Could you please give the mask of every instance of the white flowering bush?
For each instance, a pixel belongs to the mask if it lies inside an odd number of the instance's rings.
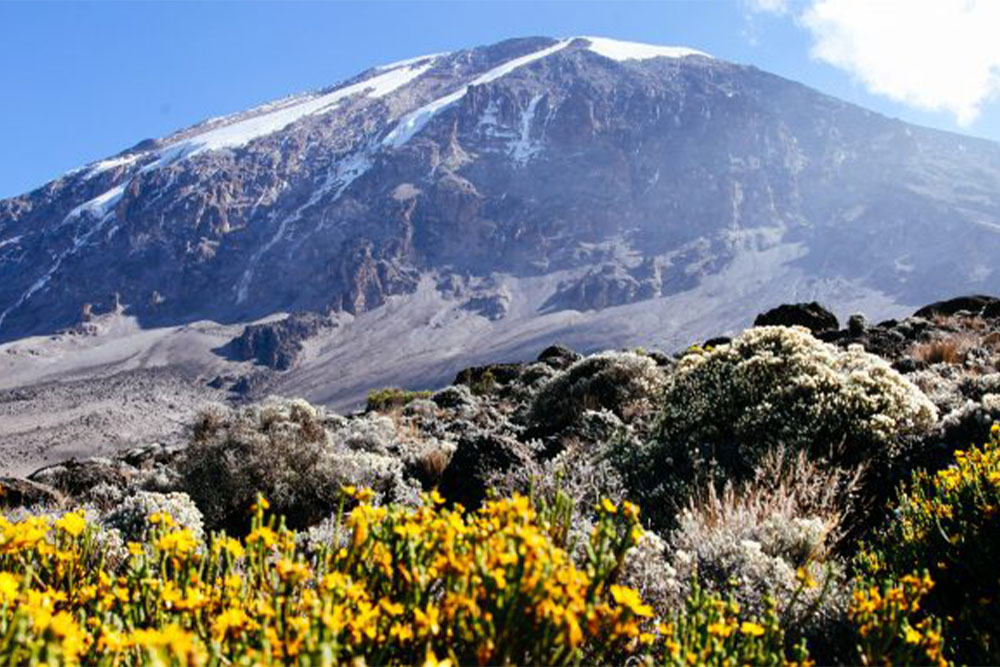
[[[150,536],[154,527],[149,518],[155,514],[168,513],[179,527],[189,529],[196,539],[203,540],[205,536],[202,514],[187,494],[180,492],[164,493],[140,491],[133,495],[125,498],[103,516],[102,522],[106,527],[118,530],[124,540],[139,542],[146,541]]]
[[[547,430],[557,430],[572,423],[587,410],[609,410],[620,418],[626,419],[647,411],[656,404],[664,383],[664,374],[650,357],[630,352],[605,352],[581,359],[543,384],[530,405],[528,420],[533,426]]]
[[[881,466],[898,456],[915,437],[929,431],[935,423],[938,411],[922,392],[883,360],[854,345],[846,351],[819,341],[802,328],[761,327],[748,330],[728,344],[710,350],[694,349],[682,359],[667,379],[659,420],[651,440],[637,449],[615,453],[632,489],[670,523],[669,509],[685,502],[691,483],[699,479],[744,481],[754,475],[764,454],[774,447],[783,446],[838,465],[877,464]]]
[[[813,450],[824,456],[833,447],[843,446],[846,457],[859,461],[872,458],[875,453],[895,454],[902,436],[924,432],[933,426],[937,416],[936,409],[921,391],[881,359],[854,345],[845,351],[816,339],[803,328],[763,327],[748,330],[728,344],[711,350],[696,350],[683,357],[667,383],[660,420],[659,440],[689,447],[750,448],[759,452],[776,445]]]
[[[403,443],[392,420],[378,416],[349,420],[326,413],[302,400],[285,401],[273,400],[263,405],[225,411],[218,410],[203,416],[196,426],[195,435],[180,465],[184,487],[204,515],[207,526],[238,532],[246,526],[246,508],[252,505],[258,493],[263,493],[280,514],[285,515],[291,527],[305,527],[319,522],[337,508],[342,485],[354,485],[374,489],[380,500],[414,504],[418,500],[419,485],[407,476],[404,452],[412,449]]]

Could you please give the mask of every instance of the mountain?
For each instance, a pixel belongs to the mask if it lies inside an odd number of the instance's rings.
[[[707,335],[746,326],[756,313],[778,303],[819,299],[843,315],[860,309],[875,318],[906,314],[915,306],[959,293],[1000,292],[1000,274],[994,269],[1000,237],[1000,145],[892,120],[750,66],[722,61],[695,50],[582,37],[520,39],[375,67],[342,84],[211,120],[83,167],[23,196],[0,201],[0,295],[1,389],[44,381],[93,378],[138,369],[183,367],[198,382],[299,394],[330,405],[350,405],[370,386],[392,382],[409,386],[442,384],[460,367],[478,360],[527,357],[557,338],[583,350],[618,345],[682,346]],[[286,313],[318,312],[317,319],[282,321]],[[289,370],[263,372],[254,360]]]

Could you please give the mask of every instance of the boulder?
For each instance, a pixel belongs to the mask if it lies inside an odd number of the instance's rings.
[[[326,318],[314,313],[295,313],[283,320],[258,324],[247,325],[240,336],[232,342],[235,359],[246,361],[252,360],[262,365],[278,370],[286,370],[292,367],[302,349],[303,341],[317,334],[321,328],[327,324]]]
[[[838,330],[839,326],[838,320],[832,313],[816,302],[809,303],[787,304],[779,306],[757,316],[753,326],[802,326],[814,333]]]
[[[23,479],[3,476],[0,480],[0,508],[9,509],[20,507],[41,506],[61,506],[65,499],[59,491],[47,485]]]
[[[1000,306],[1000,299],[986,295],[970,295],[933,303],[921,308],[914,313],[914,317],[920,317],[929,319],[938,316],[950,316],[962,311],[968,311],[975,314],[979,314],[988,306],[992,307],[992,313]]]
[[[555,344],[544,349],[536,360],[558,370],[564,370],[574,363],[582,358],[580,354],[569,348],[563,345]]]
[[[709,339],[704,342],[702,346],[704,348],[713,348],[718,347],[722,345],[730,344],[732,341],[731,337],[725,336],[718,336]]]
[[[77,498],[82,497],[99,484],[124,490],[128,485],[130,475],[127,470],[131,466],[124,466],[118,462],[100,458],[81,460],[74,459],[38,470],[29,476],[29,480],[51,487],[71,497]]]
[[[451,502],[460,503],[468,509],[474,509],[481,505],[494,475],[505,472],[511,468],[527,466],[533,457],[533,448],[511,437],[495,433],[483,433],[461,439],[448,465],[442,475],[439,488],[440,493]]]

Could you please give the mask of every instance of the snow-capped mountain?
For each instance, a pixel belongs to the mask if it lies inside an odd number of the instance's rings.
[[[515,39],[482,48],[423,56],[374,68],[332,88],[288,98],[139,144],[16,198],[0,201],[0,342],[55,331],[79,322],[82,313],[109,311],[116,297],[144,328],[171,326],[202,320],[239,324],[290,310],[357,315],[377,309],[397,294],[403,309],[436,304],[404,327],[447,327],[461,318],[463,331],[505,332],[509,347],[561,334],[593,346],[642,341],[667,342],[738,325],[775,302],[820,297],[838,309],[865,307],[875,317],[958,293],[1000,291],[1000,145],[909,125],[856,107],[752,67],[722,61],[696,50],[582,37]]]

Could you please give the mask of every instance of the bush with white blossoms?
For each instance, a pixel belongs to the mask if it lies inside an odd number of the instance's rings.
[[[762,327],[748,330],[728,344],[711,350],[696,350],[685,356],[669,379],[664,398],[659,434],[661,440],[690,446],[745,447],[760,451],[779,444],[796,449],[811,449],[824,456],[831,448],[843,445],[845,457],[861,462],[885,452],[895,455],[901,436],[925,432],[936,422],[936,409],[921,391],[879,357],[865,352],[861,346],[853,345],[846,351],[818,340],[802,328]]]
[[[106,527],[118,530],[124,540],[138,542],[147,541],[155,527],[150,521],[150,517],[159,514],[168,514],[176,525],[189,530],[196,539],[201,540],[205,538],[202,514],[187,494],[182,492],[164,493],[140,491],[133,495],[125,498],[103,516],[102,522]]]
[[[707,350],[694,347],[667,378],[659,421],[649,442],[636,449],[614,454],[627,473],[630,488],[650,506],[666,510],[684,503],[693,480],[746,480],[753,476],[764,454],[775,447],[785,447],[837,465],[880,464],[902,454],[911,438],[928,432],[936,422],[937,410],[922,392],[883,360],[854,345],[846,350],[819,341],[802,328],[761,327],[748,330],[728,344]]]
[[[633,417],[646,411],[655,405],[664,382],[664,374],[650,357],[632,352],[605,352],[581,359],[542,385],[531,404],[528,419],[532,425],[554,431],[572,423],[587,410],[609,410],[620,418]]]

